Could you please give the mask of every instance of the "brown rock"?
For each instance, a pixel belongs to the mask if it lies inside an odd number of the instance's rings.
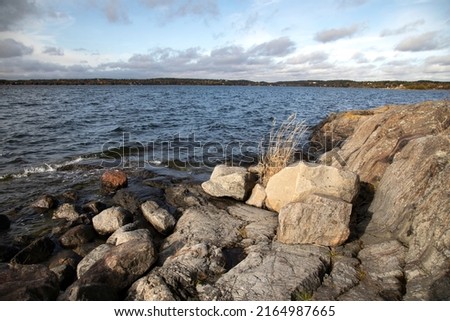
[[[107,189],[114,190],[116,190],[127,186],[128,183],[127,176],[123,171],[116,169],[112,170],[108,170],[104,172],[101,178],[101,185]]]

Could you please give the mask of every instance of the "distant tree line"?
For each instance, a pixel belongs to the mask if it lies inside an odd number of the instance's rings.
[[[42,79],[20,80],[0,80],[0,85],[198,85],[221,86],[282,86],[315,87],[363,88],[407,89],[437,89],[450,90],[450,82],[443,82],[422,80],[416,81],[363,81],[341,80],[306,80],[290,81],[268,82],[263,82],[244,80],[206,79],[176,78],[129,79],[117,79],[94,78],[90,79]]]

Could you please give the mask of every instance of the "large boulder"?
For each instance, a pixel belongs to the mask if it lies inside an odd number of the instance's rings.
[[[250,192],[256,183],[256,179],[255,175],[249,172],[245,168],[239,167],[232,167],[224,165],[217,165],[214,169],[210,179],[202,184],[202,187],[206,193],[212,196],[219,197],[230,197],[240,201],[245,200],[248,198]]]
[[[266,199],[265,203],[268,208],[278,212],[287,204],[298,201],[311,194],[320,194],[339,198],[346,202],[351,203],[357,195],[359,190],[359,183],[358,176],[352,172],[335,168],[330,166],[313,164],[302,162],[297,163],[297,164],[284,168],[269,179],[266,189]]]
[[[106,235],[111,234],[121,227],[131,222],[132,218],[128,211],[125,210],[121,207],[116,206],[104,210],[97,215],[93,217],[92,222],[95,230],[101,235]]]
[[[350,234],[349,226],[352,209],[352,205],[340,199],[328,196],[318,195],[312,195],[305,197],[302,201],[288,204],[281,209],[279,215],[279,224],[277,236],[278,241],[287,244],[314,244],[326,246],[338,246],[345,242]]]
[[[48,301],[55,300],[59,293],[59,282],[57,276],[44,265],[35,264],[31,265],[7,264],[2,263],[0,266],[0,301]]]

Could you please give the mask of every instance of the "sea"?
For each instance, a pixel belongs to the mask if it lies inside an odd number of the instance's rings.
[[[37,212],[29,205],[43,194],[60,195],[73,191],[82,202],[101,198],[98,182],[101,172],[108,168],[121,168],[129,172],[151,171],[159,175],[166,175],[188,179],[205,179],[216,164],[246,165],[256,162],[260,148],[272,129],[293,115],[311,129],[329,114],[347,110],[366,109],[389,104],[408,104],[431,100],[449,99],[449,92],[442,90],[403,90],[307,87],[248,86],[28,86],[0,86],[0,213],[8,216],[13,224],[7,232],[0,232],[0,238],[10,238],[22,235],[41,235],[47,233],[52,221],[48,214]]]

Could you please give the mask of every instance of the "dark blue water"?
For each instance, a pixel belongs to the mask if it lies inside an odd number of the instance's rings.
[[[310,125],[316,124],[328,114],[345,110],[370,108],[387,104],[404,104],[449,98],[449,91],[428,91],[294,87],[219,87],[197,86],[0,86],[0,211],[23,223],[24,228],[28,228],[35,221],[41,221],[25,208],[42,193],[62,193],[68,189],[82,189],[102,166],[121,166],[126,168],[155,166],[164,167],[171,161],[184,161],[190,164],[190,169],[221,162],[235,152],[235,147],[243,148],[247,155],[237,153],[243,159],[249,161],[248,155],[253,155],[258,144],[269,131],[274,120],[283,120],[293,113]]]

